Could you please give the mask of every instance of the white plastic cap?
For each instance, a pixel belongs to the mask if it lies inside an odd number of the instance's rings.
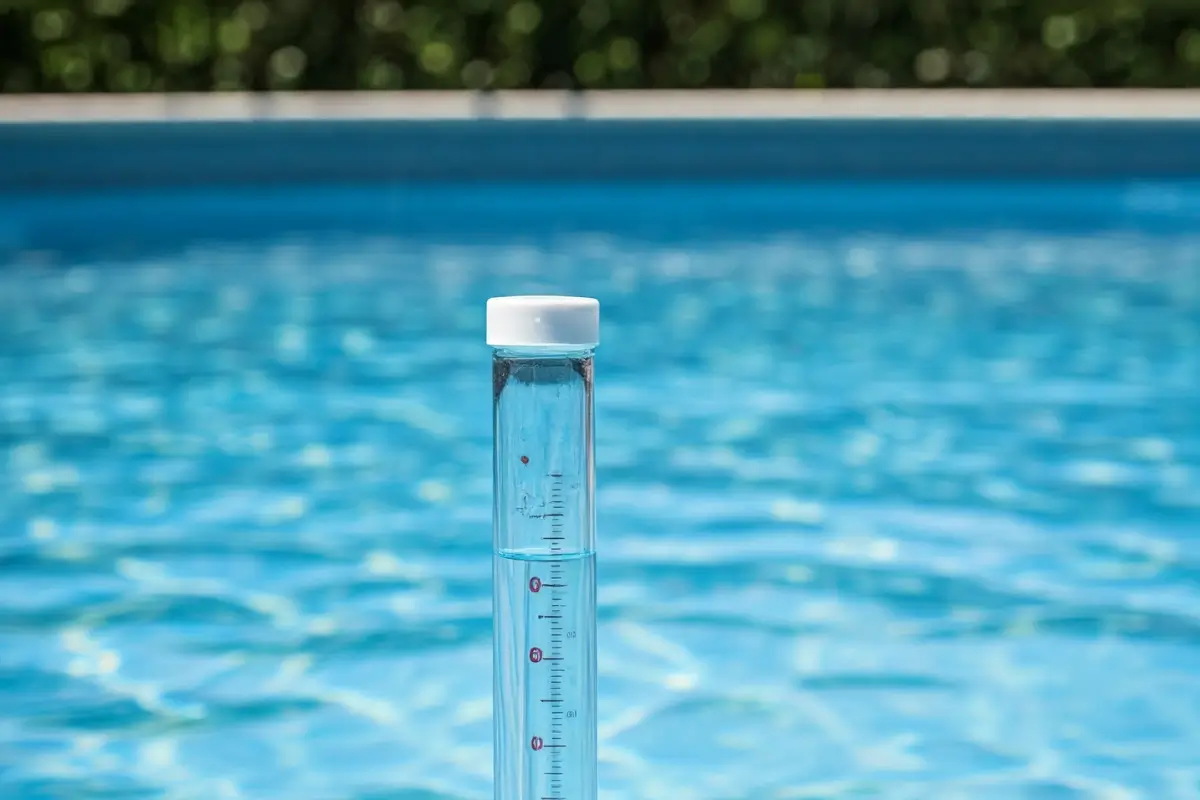
[[[592,298],[564,296],[530,296],[491,297],[487,303],[487,344],[494,347],[531,347],[560,346],[576,348],[593,348],[599,343],[599,301]]]

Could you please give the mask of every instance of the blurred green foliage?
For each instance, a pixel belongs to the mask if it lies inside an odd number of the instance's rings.
[[[1200,0],[700,0],[0,0],[0,87],[4,92],[411,89],[438,88],[551,88],[1039,86],[1172,87],[1200,85]]]

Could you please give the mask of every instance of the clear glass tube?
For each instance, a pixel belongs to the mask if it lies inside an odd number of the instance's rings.
[[[494,444],[494,767],[496,800],[595,800],[597,792],[596,765],[595,535],[594,508],[592,350],[554,351],[543,348],[497,348],[493,354]]]

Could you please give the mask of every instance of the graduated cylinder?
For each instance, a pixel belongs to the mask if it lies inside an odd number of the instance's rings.
[[[499,800],[593,800],[596,796],[596,741],[595,564],[592,363],[599,308],[593,299],[555,298],[496,298],[488,303],[488,341],[493,347],[494,447],[494,655],[495,797]]]

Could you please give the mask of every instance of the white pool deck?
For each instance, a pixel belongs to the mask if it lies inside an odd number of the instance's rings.
[[[891,119],[1200,120],[1200,90],[921,90],[773,91],[746,90],[740,91],[637,91],[572,93],[552,91],[481,93],[457,92],[140,94],[136,95],[0,95],[0,123],[148,122],[377,119],[391,120],[504,119]]]

